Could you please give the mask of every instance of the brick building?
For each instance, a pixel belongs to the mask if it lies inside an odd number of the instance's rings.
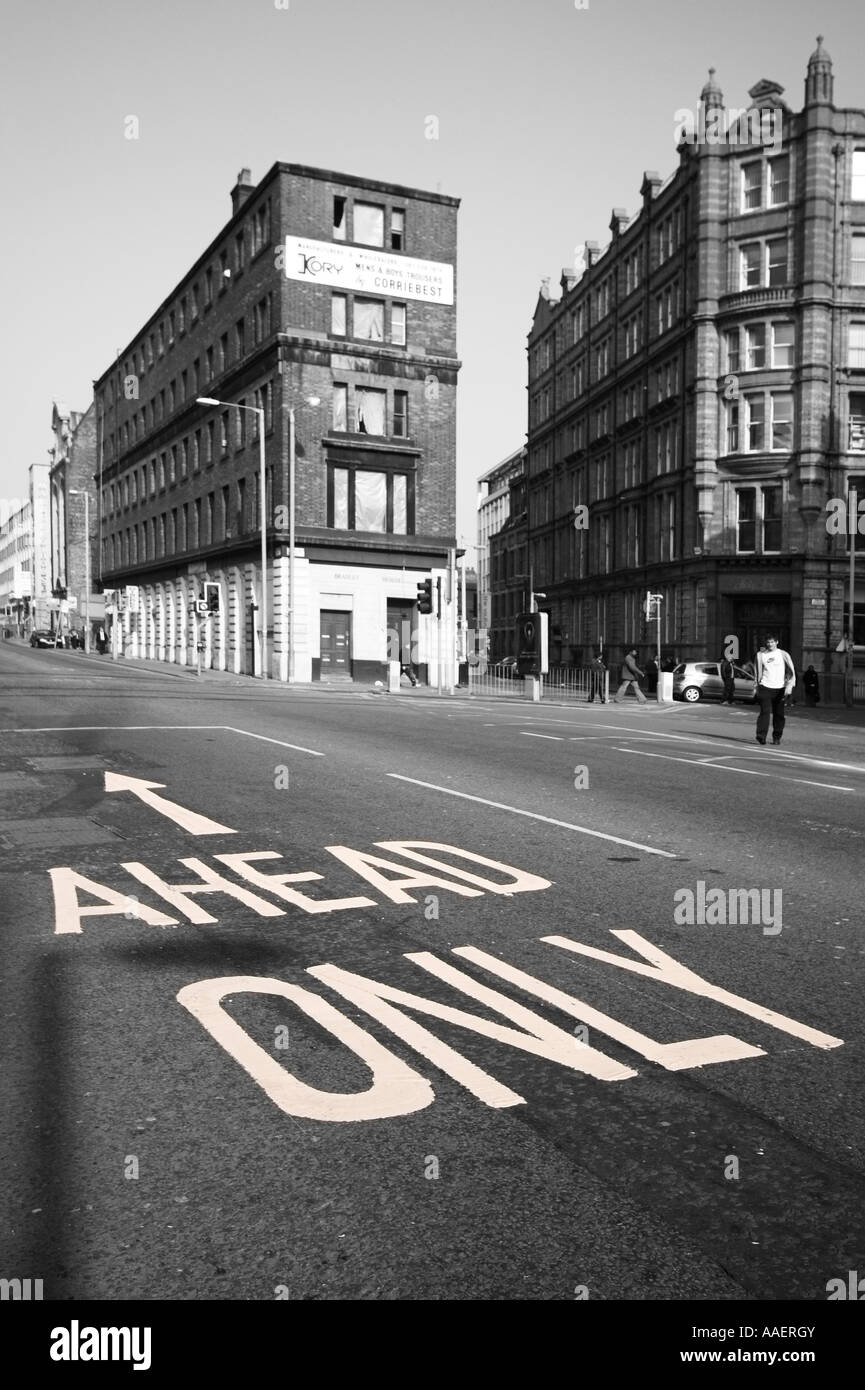
[[[105,588],[139,590],[120,616],[125,652],[183,663],[194,661],[196,640],[205,643],[205,664],[239,672],[261,672],[259,418],[234,404],[264,411],[267,536],[267,672],[284,681],[289,673],[290,413],[296,420],[294,675],[297,680],[384,677],[388,655],[429,665],[435,653],[431,620],[417,617],[417,582],[444,574],[455,535],[455,406],[457,374],[455,300],[457,198],[280,162],[255,186],[244,169],[232,193],[232,217],[94,387],[100,423],[102,571]],[[188,610],[207,582],[219,584],[220,607],[199,632]],[[200,396],[229,404],[201,406]]]
[[[865,472],[865,111],[834,108],[832,64],[820,40],[808,64],[803,109],[791,112],[776,82],[759,81],[742,116],[727,109],[713,72],[701,95],[699,129],[679,145],[679,167],[664,183],[654,172],[643,175],[641,208],[634,218],[615,208],[606,249],[587,243],[584,268],[563,270],[558,299],[543,285],[529,339],[528,532],[535,587],[546,592],[552,632],[551,660],[585,661],[601,637],[614,661],[633,643],[655,646],[641,610],[647,589],[663,594],[662,645],[681,658],[718,656],[729,633],[737,636],[744,660],[767,630],[775,630],[800,666],[812,662],[835,681],[842,660],[835,651],[850,621],[846,598],[848,540],[827,533],[826,503],[845,496],[850,480]],[[857,585],[855,641],[865,647],[865,582]]]
[[[47,578],[50,591],[61,585],[73,602],[69,616],[70,624],[79,630],[83,625],[88,603],[92,624],[104,617],[104,604],[97,584],[99,565],[98,496],[95,479],[97,458],[96,441],[96,412],[93,404],[83,413],[71,411],[62,403],[54,402],[52,412],[52,432],[54,436],[49,474],[50,568]],[[40,595],[40,608],[45,604],[44,590]],[[89,523],[89,545],[84,521]],[[88,556],[90,565],[89,581],[87,573]]]

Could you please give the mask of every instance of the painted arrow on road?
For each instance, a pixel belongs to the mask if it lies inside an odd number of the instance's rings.
[[[156,789],[163,789],[165,785],[134,777],[105,771],[105,792],[129,791],[150,807],[171,820],[193,835],[238,833],[234,830],[158,795]]]

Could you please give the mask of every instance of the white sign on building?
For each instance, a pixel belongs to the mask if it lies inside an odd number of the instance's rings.
[[[454,285],[453,266],[442,262],[415,259],[375,249],[287,236],[285,244],[285,272],[287,278],[367,293],[374,293],[450,305],[454,303]]]

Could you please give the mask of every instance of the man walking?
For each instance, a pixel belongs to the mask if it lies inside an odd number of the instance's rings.
[[[719,665],[720,673],[724,689],[724,697],[721,703],[725,704],[734,705],[735,685],[734,669],[732,663],[725,655],[721,660]]]
[[[796,683],[795,668],[789,654],[780,648],[776,637],[771,635],[766,638],[764,646],[758,651],[756,661],[756,697],[760,707],[756,730],[756,742],[765,746],[771,716],[772,721],[773,747],[781,743],[785,722],[785,703]]]
[[[633,686],[634,693],[639,703],[644,705],[648,703],[640,688],[638,681],[644,676],[644,672],[639,668],[636,662],[636,649],[631,649],[626,655],[622,669],[622,681],[614,698],[614,703],[619,703],[624,696],[629,686]]]

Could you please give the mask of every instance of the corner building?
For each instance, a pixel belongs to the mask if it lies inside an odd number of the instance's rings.
[[[729,634],[737,635],[742,659],[750,658],[766,631],[776,631],[800,668],[812,662],[827,678],[824,694],[842,679],[837,645],[852,622],[847,601],[848,537],[828,534],[826,505],[862,483],[865,470],[865,110],[835,108],[831,62],[820,41],[808,64],[802,111],[790,110],[777,83],[764,79],[751,89],[747,116],[734,121],[712,72],[702,92],[698,139],[679,146],[679,167],[666,181],[646,172],[637,216],[614,209],[608,247],[586,243],[585,267],[562,271],[560,298],[543,285],[529,339],[528,544],[534,583],[551,615],[552,660],[587,661],[602,638],[611,660],[620,660],[631,644],[654,651],[656,627],[642,616],[646,590],[662,594],[662,645],[680,659],[717,659]],[[854,640],[865,658],[865,573],[854,603]],[[588,526],[578,530],[575,507],[588,507]]]
[[[125,654],[193,664],[201,642],[205,666],[247,674],[262,672],[259,416],[234,404],[263,411],[266,483],[268,629],[264,651],[270,677],[288,680],[291,618],[289,535],[293,502],[295,522],[293,668],[296,681],[385,678],[388,658],[412,661],[433,678],[437,658],[434,620],[417,614],[417,584],[427,577],[446,579],[449,550],[455,547],[456,272],[457,200],[446,196],[280,162],[255,186],[244,169],[232,193],[232,218],[94,387],[98,414],[103,586],[129,592],[116,614]],[[207,582],[219,584],[219,611],[199,625],[189,611]],[[295,496],[291,499],[290,410],[296,422]],[[210,407],[196,403],[201,396],[228,403]]]

